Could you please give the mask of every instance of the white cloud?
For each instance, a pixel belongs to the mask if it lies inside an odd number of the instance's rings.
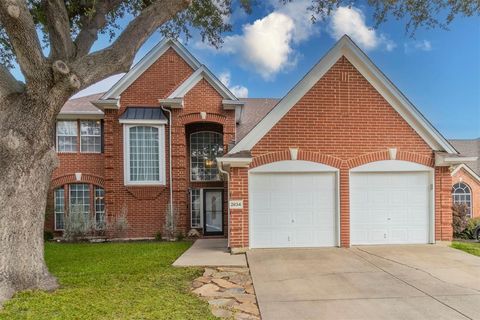
[[[352,6],[353,7],[339,7],[333,14],[330,20],[329,31],[332,37],[339,39],[345,34],[349,35],[357,44],[365,50],[372,50],[381,47],[388,51],[392,51],[397,45],[384,34],[377,34],[376,30],[366,25],[365,16],[361,10]]]
[[[433,49],[430,41],[426,40],[420,40],[422,41],[408,42],[404,43],[404,52],[408,54],[414,51],[423,51],[427,52],[432,50]]]
[[[123,73],[121,74],[115,75],[107,78],[96,83],[80,91],[71,98],[76,98],[85,96],[97,93],[105,92],[109,90],[124,74]]]
[[[239,85],[231,86],[231,73],[228,71],[224,71],[226,72],[222,72],[219,76],[219,79],[224,85],[228,87],[231,92],[238,98],[247,98],[249,93],[248,89],[244,86]]]
[[[264,17],[244,25],[240,34],[225,37],[223,47],[216,52],[226,54],[230,54],[238,57],[243,67],[259,74],[266,80],[270,80],[278,73],[287,70],[295,65],[297,61],[298,55],[294,48],[295,45],[308,39],[319,32],[319,28],[311,20],[311,13],[307,8],[311,4],[311,0],[300,0],[288,2],[284,5],[276,0],[269,0],[269,5],[273,7],[273,12]],[[195,43],[196,49],[213,49],[200,41]]]

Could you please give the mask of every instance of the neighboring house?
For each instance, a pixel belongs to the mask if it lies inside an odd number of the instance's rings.
[[[475,139],[451,140],[449,141],[462,155],[473,157],[477,157],[477,161],[470,162],[467,164],[461,164],[452,168],[452,199],[454,203],[463,203],[469,208],[469,217],[480,217],[480,138]]]
[[[61,233],[65,216],[72,205],[79,205],[85,214],[95,217],[100,229],[106,220],[122,212],[128,212],[128,238],[148,238],[163,230],[169,205],[173,202],[178,232],[186,233],[192,228],[200,230],[204,236],[216,235],[227,236],[234,252],[256,247],[292,247],[347,246],[357,244],[430,243],[452,238],[451,185],[450,166],[468,161],[436,130],[349,38],[344,36],[283,99],[238,99],[204,66],[199,63],[179,42],[163,40],[105,94],[69,100],[58,116],[57,138],[60,166],[53,174],[51,185],[51,214],[46,226]]]

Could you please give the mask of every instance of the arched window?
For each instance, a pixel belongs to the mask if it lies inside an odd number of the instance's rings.
[[[206,131],[192,133],[190,137],[190,148],[191,170],[191,181],[216,181],[220,180],[220,177],[216,163],[216,157],[223,155],[223,136],[221,133]]]
[[[465,204],[468,209],[468,216],[471,216],[471,190],[469,186],[466,184],[461,182],[453,185],[452,190],[452,199],[454,204]]]

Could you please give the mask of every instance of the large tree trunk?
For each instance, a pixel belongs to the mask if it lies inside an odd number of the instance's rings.
[[[25,96],[0,102],[0,130],[0,305],[18,291],[28,289],[52,290],[58,287],[56,279],[49,274],[44,259],[44,247],[43,236],[46,202],[51,173],[57,164],[57,157],[53,147],[53,130],[54,116],[48,112],[38,113],[42,109],[42,104],[47,102],[34,101]],[[7,109],[4,103],[10,103]]]

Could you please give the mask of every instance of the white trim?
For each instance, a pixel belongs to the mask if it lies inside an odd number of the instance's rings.
[[[142,74],[158,59],[170,48],[173,48],[185,61],[194,70],[199,69],[200,64],[196,58],[179,42],[173,39],[169,39],[165,38],[160,42],[151,50],[136,64],[114,85],[101,98],[101,100],[110,99],[118,99],[122,92],[127,88]]]
[[[101,110],[110,109],[119,109],[120,105],[119,104],[119,100],[117,99],[109,99],[107,100],[96,100],[90,101],[92,104]]]
[[[410,172],[417,171],[433,171],[434,169],[430,167],[416,163],[402,160],[382,160],[368,163],[351,169],[350,172],[402,172],[406,171]]]
[[[222,164],[226,166],[235,167],[248,167],[249,165],[253,160],[252,158],[236,158],[222,157],[218,157],[216,158],[217,162],[217,166]]]
[[[342,56],[345,56],[354,66],[385,99],[426,142],[433,150],[443,150],[450,153],[457,154],[457,152],[451,145],[424,117],[410,102],[352,41],[348,36],[343,36],[336,44],[306,75],[245,137],[235,145],[229,153],[234,153],[246,150],[251,150],[295,104],[305,95]]]
[[[443,159],[444,162],[449,163],[469,162],[474,162],[478,160],[478,157],[447,157]]]
[[[238,100],[232,92],[205,66],[201,65],[198,69],[168,96],[167,99],[175,99],[182,98],[199,82],[204,78],[208,83],[214,87],[217,92],[221,94],[224,99],[232,100],[236,102]]]
[[[475,179],[479,182],[480,182],[480,176],[477,174],[470,168],[466,165],[462,163],[456,167],[455,168],[451,173],[452,178],[457,172],[458,172],[462,169],[464,169],[468,173]]]
[[[309,161],[301,160],[284,160],[263,165],[249,170],[249,172],[254,173],[264,173],[287,172],[293,173],[296,172],[338,172],[338,169],[324,164]]]
[[[90,112],[67,112],[61,113],[57,115],[57,120],[79,120],[77,119],[84,120],[100,120],[104,118],[104,113],[100,111],[98,112],[93,112],[88,111]]]
[[[124,186],[150,186],[165,185],[166,176],[165,169],[166,165],[165,160],[165,125],[146,125],[157,128],[159,131],[159,181],[130,181],[130,175],[129,171],[130,166],[129,147],[129,129],[133,127],[145,126],[145,124],[140,123],[138,124],[127,124],[123,125],[123,154],[124,162],[123,160],[124,170]]]
[[[119,123],[124,124],[133,124],[142,125],[140,124],[146,125],[150,125],[154,126],[159,125],[164,125],[168,123],[168,120],[162,120],[144,119],[119,119]]]

